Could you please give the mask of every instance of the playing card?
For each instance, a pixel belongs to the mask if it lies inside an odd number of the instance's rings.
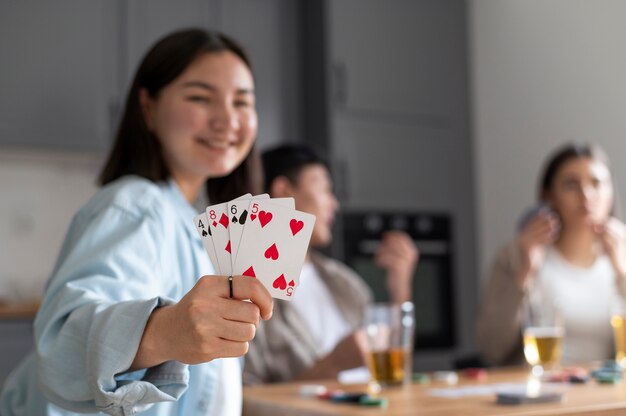
[[[235,275],[244,275],[258,278],[270,292],[272,296],[279,299],[290,300],[295,292],[315,221],[315,216],[275,204],[270,200],[260,200],[251,202],[249,209],[249,219],[244,226],[238,254],[233,271]]]
[[[228,202],[228,212],[230,216],[229,234],[231,245],[231,262],[233,267],[234,267],[244,227],[246,223],[250,218],[249,208],[257,198],[255,197],[251,199],[247,199],[235,200]],[[271,199],[272,203],[289,208],[294,209],[295,207],[295,199],[290,197],[288,198],[277,198]]]
[[[212,241],[215,249],[216,259],[219,265],[220,275],[232,275],[232,264],[231,257],[232,247],[229,234],[230,221],[228,210],[228,201],[225,203],[213,205],[206,208],[206,213],[208,218]],[[259,199],[269,199],[269,194],[264,194],[258,195],[253,197],[250,193],[229,202],[242,200]]]
[[[194,223],[198,232],[199,233],[204,246],[210,258],[212,264],[217,273],[219,273],[219,267],[217,261],[215,250],[210,233],[212,233],[208,225],[208,220],[206,215],[207,214],[203,212],[194,218]]]
[[[220,275],[228,275],[232,274],[232,266],[230,261],[229,252],[227,258],[223,254],[224,251],[229,251],[230,247],[226,245],[228,241],[228,217],[226,213],[227,207],[227,203],[221,203],[212,205],[206,208],[207,225],[209,228],[208,233],[211,239],[213,246],[213,251],[215,254],[215,268]],[[216,242],[216,233],[221,235],[226,234],[226,242],[221,238]],[[248,193],[237,198],[242,199],[250,198],[251,194]]]

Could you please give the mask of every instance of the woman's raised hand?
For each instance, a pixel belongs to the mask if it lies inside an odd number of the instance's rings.
[[[603,244],[605,251],[609,258],[616,273],[619,278],[626,279],[626,225],[616,218],[612,217],[604,224],[593,226],[594,232],[596,232]]]
[[[518,276],[518,284],[520,288],[524,288],[532,277],[542,265],[545,255],[545,247],[549,244],[554,241],[558,234],[560,227],[558,219],[553,213],[547,210],[542,210],[529,220],[527,224],[522,228],[517,238],[517,242],[521,253],[522,267]]]

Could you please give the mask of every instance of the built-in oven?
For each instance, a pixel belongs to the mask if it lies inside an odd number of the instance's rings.
[[[384,232],[388,230],[401,230],[406,232],[414,241],[419,250],[420,256],[414,275],[412,292],[416,318],[416,336],[414,345],[416,350],[453,347],[455,343],[455,332],[453,282],[452,224],[449,215],[443,214],[408,212],[346,212],[342,213],[339,225],[342,230],[337,250],[342,251],[344,260],[363,278],[372,289],[377,301],[388,301],[388,295],[384,285],[386,272],[374,263],[373,257]]]

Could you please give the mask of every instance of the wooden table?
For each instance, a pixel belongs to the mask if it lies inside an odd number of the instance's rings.
[[[322,415],[426,415],[430,416],[507,415],[626,415],[626,380],[616,385],[598,384],[593,380],[584,385],[564,384],[565,400],[561,403],[513,405],[496,405],[494,395],[488,395],[457,398],[444,398],[432,396],[428,391],[434,388],[447,388],[443,382],[432,382],[426,385],[414,384],[409,386],[385,389],[381,394],[388,399],[388,408],[371,408],[350,404],[340,404],[314,398],[299,398],[299,388],[303,383],[289,383],[248,387],[244,387],[244,416],[281,415],[313,416]],[[456,387],[472,385],[486,385],[509,382],[524,383],[529,372],[524,369],[505,369],[490,372],[487,382],[477,382],[461,378]],[[338,388],[348,391],[366,391],[366,386],[362,385],[340,386],[336,381],[323,381],[315,384],[323,384],[329,388]]]
[[[39,307],[39,303],[17,304],[16,305],[10,304],[4,304],[0,303],[0,320],[27,319],[32,320],[35,316]]]

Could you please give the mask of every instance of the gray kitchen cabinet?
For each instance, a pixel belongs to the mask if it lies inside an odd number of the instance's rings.
[[[333,85],[333,102],[337,111],[346,112],[350,115],[368,117],[392,117],[394,122],[403,121],[411,123],[446,124],[448,117],[466,109],[466,103],[458,100],[466,91],[465,32],[465,15],[463,2],[450,0],[328,0],[327,7],[329,53]]]
[[[363,207],[377,200],[397,209],[402,204],[427,209],[439,207],[443,209],[459,205],[473,206],[467,74],[467,61],[464,1],[457,0],[327,0],[325,14],[327,24],[327,69],[330,81],[327,103],[331,153],[342,169],[347,206]],[[411,192],[407,196],[404,185],[411,184]]]
[[[391,209],[454,210],[458,208],[467,209],[468,201],[472,200],[471,177],[461,175],[471,170],[470,160],[468,156],[469,144],[460,137],[450,137],[449,132],[443,129],[398,123],[382,123],[377,120],[357,120],[336,118],[334,122],[333,135],[333,151],[336,158],[344,162],[344,184],[347,200],[345,209]],[[463,219],[470,221],[472,217]]]
[[[475,239],[473,166],[469,119],[467,44],[465,1],[458,0],[326,0],[324,11],[328,86],[326,100],[329,138],[326,146],[337,168],[336,173],[344,211],[429,213],[450,216],[452,227],[451,256],[452,283],[447,300],[454,303],[453,319],[446,323],[455,331],[454,347],[418,353],[416,368],[447,368],[457,358],[474,352],[474,319],[476,315],[477,281]]]
[[[301,108],[299,39],[297,35],[299,30],[297,16],[300,1],[288,0],[222,0],[220,5],[219,28],[241,42],[250,56],[255,76],[257,107],[259,115],[259,125],[258,142],[261,147],[265,148],[287,140],[298,140],[302,137],[300,112]]]
[[[193,26],[206,27],[210,25],[211,17],[216,16],[216,1],[184,0],[174,2],[162,0],[108,1],[61,0],[53,2],[29,1],[3,2],[0,8],[0,114],[0,145],[73,150],[104,151],[109,148],[132,75],[147,49],[157,38],[179,27]]]
[[[25,319],[0,319],[0,388],[6,378],[25,356],[33,350],[34,346],[33,330],[32,319],[23,318]]]
[[[117,37],[119,33],[115,2],[107,1],[60,0],[52,2],[27,0],[23,1],[2,1],[0,7],[0,145],[85,150],[100,150],[108,146],[111,129],[109,103],[116,94],[117,58],[116,53]]]
[[[149,46],[162,36],[178,28],[195,27],[218,29],[238,39],[251,54],[258,87],[259,136],[262,145],[298,136],[299,128],[296,26],[294,17],[298,6],[289,0],[266,0],[262,2],[247,0],[144,0],[122,1],[98,0],[91,1],[63,0],[52,2],[26,0],[0,2],[0,142],[0,146],[13,146],[67,150],[106,151],[110,146],[132,76]]]
[[[174,2],[170,0],[135,0],[131,1],[124,1],[120,17],[125,20],[126,42],[119,47],[122,64],[122,69],[128,83],[138,64],[151,45],[159,38],[177,29],[187,27],[214,28],[219,24],[220,0],[183,0]]]

